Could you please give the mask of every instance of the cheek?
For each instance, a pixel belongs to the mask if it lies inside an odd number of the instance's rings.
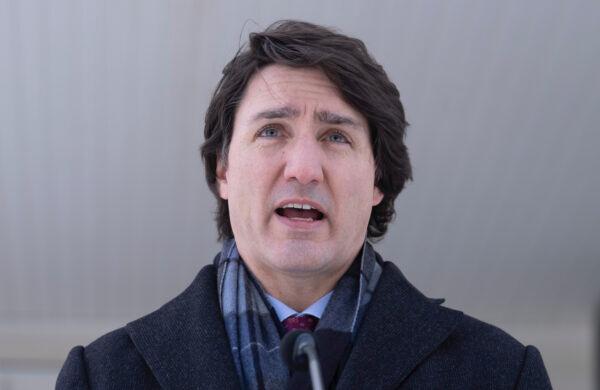
[[[269,189],[269,176],[268,166],[253,158],[240,155],[240,158],[232,162],[228,174],[229,203],[231,212],[247,216],[262,209],[262,207],[268,199],[266,199]]]
[[[257,172],[260,168],[255,164],[252,163],[253,160],[251,156],[247,156],[238,152],[235,159],[231,158],[227,176],[228,182],[233,191],[237,192],[240,195],[249,195],[246,189],[250,185],[257,180]]]
[[[373,183],[374,179],[374,175],[368,170],[364,168],[358,168],[353,171],[355,175],[345,177],[343,181],[338,181],[338,186],[339,192],[337,201],[342,202],[343,215],[351,222],[362,224],[367,223],[371,213],[372,208],[374,187]]]

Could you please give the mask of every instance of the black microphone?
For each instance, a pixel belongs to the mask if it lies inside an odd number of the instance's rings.
[[[315,340],[311,332],[298,330],[294,330],[285,335],[281,342],[281,354],[284,361],[288,366],[292,370],[306,371],[307,367],[307,360],[313,390],[324,390],[324,386],[321,371],[320,363],[317,355],[316,344]]]

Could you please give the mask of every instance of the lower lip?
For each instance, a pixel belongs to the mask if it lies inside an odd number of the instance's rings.
[[[289,218],[281,216],[275,212],[276,219],[278,220],[287,226],[294,229],[305,230],[311,230],[316,229],[322,226],[325,222],[325,217],[319,220],[307,221]]]

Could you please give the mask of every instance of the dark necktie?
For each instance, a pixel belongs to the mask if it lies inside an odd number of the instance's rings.
[[[319,320],[318,318],[309,314],[302,315],[293,315],[289,317],[282,321],[283,326],[286,332],[286,333],[295,330],[303,330],[314,331],[315,328]]]

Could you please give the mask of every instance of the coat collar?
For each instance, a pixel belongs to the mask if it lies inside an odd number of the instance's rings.
[[[148,315],[130,323],[125,327],[128,333],[162,387],[176,389],[193,388],[214,389],[236,389],[240,387],[220,309],[216,283],[216,269],[210,265],[203,268],[189,287],[177,297],[156,311]]]
[[[462,318],[463,313],[440,306],[443,300],[434,300],[426,297],[408,282],[397,267],[392,262],[385,262],[382,275],[358,334],[350,355],[341,375],[337,388],[354,389],[374,388],[381,389],[398,387],[417,365],[446,340]]]
[[[412,286],[393,263],[385,262],[382,275],[343,371],[339,377],[338,388],[349,389],[378,388],[395,388],[408,376],[413,369],[445,340],[461,320],[463,313],[440,306],[440,302],[429,299]],[[127,325],[126,330],[163,388],[194,388],[200,385],[207,389],[239,389],[240,385],[231,353],[218,302],[215,267],[206,265],[200,272],[188,289],[158,310]]]

